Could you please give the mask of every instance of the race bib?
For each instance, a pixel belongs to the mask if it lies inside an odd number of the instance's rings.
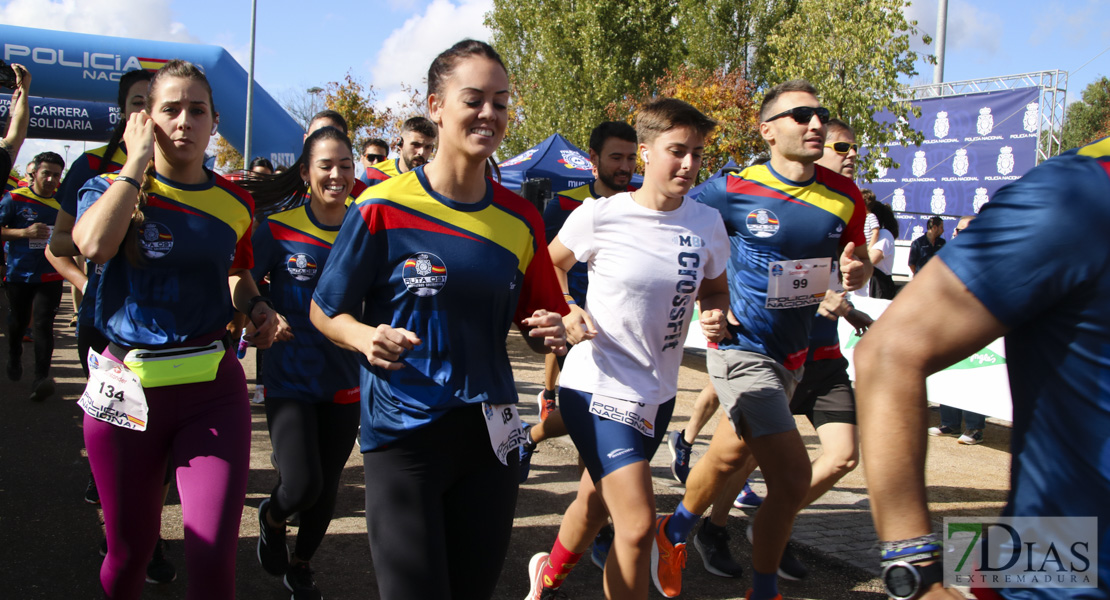
[[[148,407],[143,389],[137,376],[121,364],[90,349],[88,357],[89,367],[89,381],[78,403],[84,412],[93,418],[117,426],[144,432],[147,426]]]
[[[768,267],[768,281],[766,309],[782,309],[802,307],[820,303],[826,293],[830,279],[831,258],[822,258],[771,262]]]
[[[651,405],[638,402],[602,396],[594,394],[589,407],[589,412],[602,418],[623,424],[635,429],[645,436],[653,439],[656,435],[655,426],[658,405]]]
[[[28,249],[43,249],[47,248],[50,237],[49,235],[45,238],[33,238],[28,240]],[[49,232],[51,236],[53,231],[54,226],[48,226]]]
[[[524,435],[516,406],[511,404],[501,405],[491,405],[483,402],[482,407],[492,448],[501,463],[506,466],[508,453],[516,450],[524,442]]]

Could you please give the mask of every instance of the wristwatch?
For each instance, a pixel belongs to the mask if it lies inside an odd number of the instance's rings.
[[[917,598],[935,583],[943,581],[943,570],[942,563],[938,561],[925,566],[920,566],[901,561],[887,564],[882,573],[882,579],[886,593],[895,600],[909,600]]]
[[[245,314],[249,317],[252,315],[254,309],[259,303],[263,303],[267,305],[272,309],[274,308],[272,301],[267,297],[259,295],[252,298],[250,300]]]

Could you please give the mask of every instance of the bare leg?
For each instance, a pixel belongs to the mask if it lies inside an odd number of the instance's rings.
[[[719,401],[718,396],[712,384],[709,384],[700,392],[695,402],[694,408],[689,421],[684,431],[684,440],[687,444],[692,445],[701,431],[717,410],[719,406]]]
[[[828,491],[842,478],[852,471],[858,465],[858,438],[856,426],[848,423],[827,423],[816,429],[822,445],[822,454],[812,464],[812,478],[809,491],[801,507],[809,505]]]

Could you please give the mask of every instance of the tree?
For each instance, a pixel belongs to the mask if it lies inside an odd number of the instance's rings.
[[[740,71],[755,90],[767,86],[765,74],[768,64],[763,49],[773,27],[795,13],[799,0],[678,0],[678,27],[684,40],[684,62],[689,66],[714,71],[722,68],[727,72]]]
[[[309,86],[291,90],[282,95],[280,99],[280,104],[306,131],[313,116],[325,108],[323,95],[324,89],[318,86]]]
[[[241,153],[229,142],[222,135],[218,135],[214,143],[214,147],[216,163],[217,168],[226,173],[233,171],[241,170],[245,168],[243,157]]]
[[[1061,136],[1061,149],[1066,150],[1080,146],[1110,135],[1110,79],[1104,76],[1086,86],[1082,94],[1082,99],[1068,106]]]
[[[491,42],[505,61],[512,87],[511,123],[503,147],[508,156],[518,153],[557,132],[583,148],[588,141],[589,132],[600,122],[607,119],[606,108],[611,102],[638,93],[641,83],[655,81],[680,53],[682,45],[675,42],[675,6],[666,0],[536,0],[529,2],[514,0],[494,0],[493,9],[487,14],[485,23],[493,32]]]
[[[727,71],[723,68],[712,70],[682,66],[673,70],[669,69],[651,85],[643,84],[637,97],[627,99],[620,103],[612,103],[608,109],[610,118],[617,119],[627,118],[632,123],[641,107],[653,98],[664,96],[684,100],[718,122],[718,126],[707,141],[700,178],[721,169],[731,157],[741,164],[766,148],[758,130],[758,109],[752,100],[751,86],[740,74],[739,70]]]
[[[911,40],[918,35],[915,21],[907,21],[903,13],[905,0],[843,0],[833,3],[817,0],[800,0],[792,15],[775,26],[763,48],[767,81],[775,83],[797,78],[807,79],[818,89],[822,105],[828,107],[834,116],[848,123],[855,129],[858,141],[874,149],[857,168],[868,181],[874,176],[874,160],[893,142],[921,144],[924,134],[912,129],[904,120],[911,112],[918,116],[919,111],[908,103],[896,100],[902,85],[899,80],[917,75],[915,64],[920,55],[910,49]],[[885,110],[897,117],[894,122],[879,122],[873,118],[875,114]],[[889,158],[882,158],[888,167],[897,167]],[[932,42],[927,35],[921,35],[925,44]],[[927,62],[934,62],[932,55],[924,57]]]

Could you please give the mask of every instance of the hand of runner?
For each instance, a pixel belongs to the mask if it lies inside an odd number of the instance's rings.
[[[541,309],[534,312],[532,316],[523,320],[523,326],[532,328],[527,333],[532,338],[544,337],[544,345],[550,348],[552,352],[558,355],[564,355],[567,351],[567,343],[568,335],[562,319],[559,314]],[[571,306],[572,310],[577,307]]]
[[[259,349],[267,349],[276,341],[287,341],[293,338],[292,330],[285,318],[264,303],[259,303],[251,316],[251,321],[256,326],[256,331],[244,337]]]
[[[589,314],[583,309],[576,305],[570,305],[570,313],[562,318],[563,325],[566,332],[566,339],[572,344],[577,344],[589,339],[593,339],[597,334],[597,330]]]
[[[839,317],[846,317],[853,306],[846,300],[846,292],[836,292],[832,290],[828,290],[818,308],[818,314],[833,321]]]
[[[853,291],[861,288],[866,281],[864,277],[866,270],[863,263],[855,254],[856,245],[850,241],[845,247],[840,258],[839,264],[842,275],[843,286],[846,291]]]
[[[716,343],[730,336],[727,326],[726,316],[725,312],[719,309],[700,312],[699,321],[703,334],[710,343]]]
[[[401,370],[405,363],[399,362],[400,356],[406,351],[412,349],[423,341],[412,332],[402,328],[394,328],[384,324],[380,324],[374,329],[370,339],[370,350],[363,352],[371,365],[389,370]]]
[[[29,239],[44,239],[50,237],[50,227],[43,223],[34,223],[25,229],[25,237]]]
[[[128,153],[128,162],[134,161],[145,169],[154,155],[155,142],[153,121],[145,111],[137,111],[130,116],[123,137]]]

